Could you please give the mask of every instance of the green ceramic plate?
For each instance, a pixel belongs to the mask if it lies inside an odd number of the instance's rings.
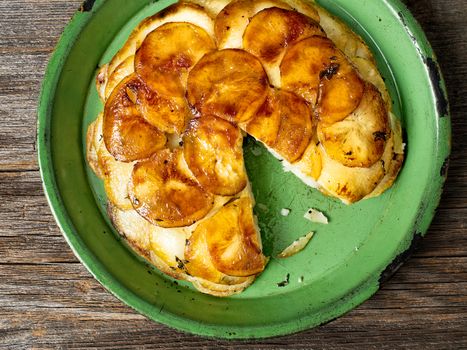
[[[202,335],[226,338],[257,338],[287,334],[319,325],[343,314],[370,297],[406,257],[412,243],[426,232],[440,198],[450,147],[450,123],[444,85],[433,53],[421,29],[405,7],[397,0],[319,0],[322,5],[341,18],[367,41],[374,53],[392,95],[395,113],[401,117],[406,132],[407,150],[406,162],[395,185],[381,197],[346,206],[305,186],[290,173],[284,173],[279,162],[252,140],[246,139],[245,146],[247,169],[252,182],[257,203],[255,210],[259,218],[266,253],[273,256],[298,237],[312,230],[317,233],[304,252],[285,260],[272,259],[266,270],[249,289],[240,295],[224,299],[201,294],[187,284],[174,281],[158,272],[133,253],[117,236],[104,213],[105,196],[101,184],[86,166],[84,155],[84,136],[86,128],[101,108],[94,86],[96,68],[110,59],[137,23],[145,17],[169,5],[171,1],[133,0],[85,1],[66,29],[51,59],[45,78],[40,102],[38,135],[39,159],[45,190],[54,215],[66,239],[79,259],[105,287],[123,301],[149,318],[178,329]],[[330,218],[330,225],[313,224],[303,219],[303,214],[310,207],[318,208]],[[288,217],[280,216],[280,208],[292,209]],[[288,278],[289,284],[281,287],[277,284]]]

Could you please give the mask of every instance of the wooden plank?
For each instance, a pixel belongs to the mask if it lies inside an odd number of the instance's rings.
[[[172,330],[164,326],[155,324],[136,314],[115,299],[91,278],[81,265],[77,264],[22,264],[8,265],[0,264],[0,273],[6,281],[0,285],[0,314],[6,316],[0,319],[0,329],[9,329],[8,334],[0,339],[0,345],[18,346],[27,345],[54,347],[58,346],[87,348],[97,344],[110,348],[120,348],[127,345],[141,346],[152,344],[159,348],[188,348],[195,345],[238,346],[246,343],[205,340]],[[465,266],[467,258],[438,258],[434,259],[414,259],[395,276],[391,283],[387,285],[370,300],[344,317],[320,328],[295,335],[252,343],[265,348],[282,348],[287,345],[298,348],[310,345],[310,339],[321,346],[332,345],[333,349],[354,346],[378,346],[391,344],[387,348],[416,346],[420,341],[420,330],[423,330],[426,348],[435,348],[441,343],[445,349],[452,345],[467,345],[465,330],[467,326],[467,306],[464,291],[467,286],[467,282],[454,283],[446,275],[467,280]],[[437,281],[440,277],[447,282]]]
[[[467,54],[467,2],[460,0],[404,0],[425,30],[437,54],[446,79],[451,104],[453,127],[453,151],[446,189],[430,230],[414,255],[375,296],[348,314],[326,325],[291,336],[248,342],[210,340],[182,333],[152,322],[125,306],[97,283],[73,255],[57,228],[42,192],[36,157],[35,135],[36,131],[36,108],[40,85],[47,62],[62,30],[82,0],[5,0],[0,2],[0,115],[0,233],[0,348],[99,348],[119,349],[132,347],[162,349],[234,349],[238,348],[263,349],[302,348],[337,349],[360,348],[467,349],[467,247],[466,223],[467,213],[467,157],[467,120],[464,116],[467,105],[467,65],[465,61]]]
[[[41,82],[50,55],[64,27],[79,6],[80,0],[67,1],[21,0],[9,0],[0,2],[0,67],[0,115],[2,119],[2,127],[0,127],[0,170],[37,170],[36,149],[36,112]]]

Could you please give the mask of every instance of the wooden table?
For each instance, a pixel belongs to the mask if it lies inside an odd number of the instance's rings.
[[[449,176],[441,203],[427,236],[413,256],[374,297],[343,317],[321,327],[290,336],[255,342],[234,342],[210,340],[182,333],[150,321],[134,312],[101,287],[76,259],[56,226],[43,194],[36,156],[36,108],[40,85],[48,59],[64,27],[80,4],[80,0],[1,0],[0,5],[0,294],[0,348],[84,348],[97,347],[118,348],[137,347],[160,348],[237,348],[241,346],[267,349],[288,347],[295,348],[399,348],[426,349],[467,348],[467,232],[466,228],[467,206],[467,117],[467,2],[463,0],[405,0],[408,6],[423,26],[437,53],[445,76],[450,96],[453,126],[453,148]]]

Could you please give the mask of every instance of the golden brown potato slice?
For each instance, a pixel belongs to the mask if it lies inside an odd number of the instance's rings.
[[[307,103],[301,98],[294,94],[284,91],[278,91],[276,101],[276,107],[279,111],[281,120],[277,140],[272,148],[287,160],[292,163],[299,159],[309,144],[312,134],[312,119],[311,110]]]
[[[235,123],[248,121],[256,112],[266,98],[268,90],[268,80],[265,72],[260,62],[257,58],[243,50],[229,49],[206,54],[191,71],[188,78],[188,102],[193,106],[203,115],[213,115]]]
[[[263,9],[274,7],[282,8],[291,10],[292,8],[283,2],[275,0],[263,0],[259,1],[243,0],[234,0],[224,7],[216,17],[214,27],[217,44],[220,49],[233,48],[242,48],[242,40],[245,30],[249,23],[251,17]]]
[[[360,78],[356,70],[350,67],[350,64],[343,64],[331,65],[330,70],[334,69],[335,66],[338,71],[330,76],[326,74],[330,71],[326,71],[321,81],[317,110],[320,121],[329,124],[341,121],[354,111],[360,103],[362,98],[364,87],[364,83]]]
[[[147,158],[156,151],[164,147],[166,143],[166,137],[161,131],[144,120],[138,110],[137,105],[138,94],[145,84],[135,75],[131,75],[123,80],[115,89],[106,103],[104,111],[103,131],[104,141],[109,152],[113,155],[116,160],[126,162]]]
[[[245,29],[249,23],[249,19],[259,12],[265,9],[275,7],[289,10],[293,9],[309,17],[315,21],[319,22],[318,12],[312,5],[300,0],[286,0],[282,1],[276,0],[261,0],[257,1],[245,0],[235,0],[228,2],[221,10],[218,6],[218,3],[225,3],[225,1],[216,1],[215,10],[212,14],[216,16],[215,25],[215,33],[217,44],[220,49],[231,48],[242,48],[242,39]],[[207,7],[212,8],[211,4],[213,0],[191,0],[191,1]]]
[[[276,90],[271,89],[268,98],[260,108],[255,116],[247,125],[246,130],[250,135],[263,142],[288,161],[292,163],[300,158],[309,144],[312,134],[312,119],[311,110],[306,101],[294,94],[286,91]]]
[[[188,120],[192,117],[188,104],[185,97],[168,97],[160,94],[152,90],[144,83],[137,91],[137,109],[145,120],[150,124],[159,130],[169,134],[181,134],[185,128]]]
[[[310,18],[300,13],[295,11],[272,7],[258,12],[250,21],[243,36],[243,45],[244,49],[259,58],[263,64],[270,78],[274,75],[273,71],[280,68],[278,66],[284,55],[286,48],[293,43],[314,35],[326,36],[319,24]]]
[[[354,69],[340,50],[336,48],[332,41],[326,38],[318,36],[314,36],[298,42],[290,47],[286,52],[280,66],[283,89],[294,92],[315,106],[318,100],[318,94],[321,86],[320,109],[320,118],[329,123],[341,120],[355,109],[360,101],[363,90],[363,83]]]
[[[281,76],[281,87],[286,90],[296,93],[307,101],[313,106],[316,104],[318,95],[320,80],[320,73],[330,67],[332,58],[337,58],[338,52],[333,43],[328,39],[316,36],[301,41],[289,47],[285,54],[280,66]]]
[[[136,106],[141,115],[147,122],[161,131],[168,133],[180,133],[185,129],[186,121],[190,115],[188,104],[184,97],[166,97],[150,89],[145,83],[135,86],[136,91],[131,96],[136,102]],[[134,70],[134,56],[130,56],[117,67],[108,79],[105,91],[105,98],[107,99],[118,84],[126,77],[133,74]]]
[[[217,269],[213,263],[208,247],[206,230],[201,229],[195,229],[186,243],[185,252],[185,265],[186,271],[193,277],[189,280],[199,289],[210,294],[214,291],[216,295],[224,296],[233,294],[241,291],[253,281],[255,276],[239,277],[226,275]],[[203,222],[212,219],[207,217]]]
[[[389,121],[385,105],[380,93],[374,85],[367,83],[365,87],[365,91],[359,105],[355,111],[342,121],[329,125],[320,122],[318,125],[318,135],[328,155],[333,159],[349,167],[370,167],[381,158],[385,147],[385,143],[390,133]]]
[[[112,59],[108,66],[108,74],[111,75],[116,68],[118,66],[126,59],[134,54],[148,34],[164,24],[171,22],[188,22],[202,28],[212,37],[214,37],[214,23],[212,18],[206,13],[204,8],[195,4],[184,2],[178,2],[151,16],[145,19],[135,28],[124,45]]]
[[[184,155],[186,161],[189,168],[203,187],[207,190],[214,194],[221,195],[233,195],[239,192],[246,186],[247,178],[243,158],[242,141],[243,137],[238,127],[222,119],[211,116],[203,116],[200,118],[192,119],[186,132],[183,137]]]
[[[242,197],[228,203],[214,215],[199,224],[190,238],[187,246],[186,257],[189,262],[187,266],[190,272],[211,281],[220,282],[221,273],[232,276],[243,277],[250,276],[260,273],[264,268],[267,260],[262,253],[259,232],[254,221],[251,198]],[[204,253],[207,247],[208,254]]]
[[[333,42],[350,60],[357,68],[361,76],[364,80],[373,84],[377,87],[388,107],[391,108],[391,104],[390,97],[387,91],[386,86],[376,66],[375,58],[362,38],[355,33],[351,31],[351,29],[339,19],[333,16],[322,8],[318,7],[317,9],[319,13],[320,23],[327,35]]]
[[[136,53],[135,60],[135,70],[151,89],[163,95],[173,97],[183,97],[185,94],[186,82],[186,78],[189,71],[205,54],[215,49],[215,44],[209,35],[201,28],[195,25],[188,23],[175,22],[162,25],[148,35]]]
[[[272,88],[263,104],[262,104],[253,118],[245,124],[241,124],[241,126],[247,133],[270,147],[274,146],[277,139],[281,122],[281,115],[278,109],[277,92]]]
[[[242,197],[226,205],[217,213],[211,218],[202,223],[198,226],[197,230],[205,230],[207,238],[208,249],[214,265],[220,271],[229,275],[242,277],[249,276],[259,273],[264,269],[266,263],[266,259],[262,253],[261,243],[258,229],[254,220],[252,203],[250,198],[246,197]]]
[[[390,135],[383,154],[380,160],[368,168],[356,167],[347,167],[327,156],[323,146],[321,149],[323,164],[322,172],[319,179],[319,183],[323,192],[338,198],[347,203],[353,203],[365,197],[373,192],[379,184],[391,170],[394,153],[393,152],[394,138]]]
[[[166,97],[152,90],[145,84],[141,84],[132,98],[136,95],[136,101],[137,109],[146,121],[160,130],[167,133],[180,133],[184,130],[186,122],[190,114],[189,108],[185,97]],[[105,97],[107,99],[118,84],[126,77],[134,73],[134,56],[130,56],[117,67],[109,78],[107,83]]]
[[[187,176],[181,167],[180,163],[183,159],[182,149],[177,149],[173,151],[167,149],[156,152],[150,159],[135,164],[129,187],[129,193],[133,206],[138,213],[153,224],[164,227],[179,227],[189,225],[204,217],[211,209],[214,203],[214,199],[212,195],[200,186],[196,180]]]
[[[208,249],[206,231],[202,230],[196,229],[188,240],[185,249],[185,257],[187,261],[186,268],[190,275],[195,276],[214,283],[222,283],[225,274],[222,273],[214,266]],[[210,220],[211,218],[206,219]]]
[[[166,97],[152,90],[144,83],[137,87],[137,91],[132,95],[132,99],[136,97],[136,106],[141,115],[146,121],[160,130],[167,133],[180,133],[184,130],[186,122],[190,114],[189,108],[185,97]],[[107,99],[116,86],[126,77],[134,73],[134,56],[130,56],[117,67],[109,78],[107,83],[105,99]]]

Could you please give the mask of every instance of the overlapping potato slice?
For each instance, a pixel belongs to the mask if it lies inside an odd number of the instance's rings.
[[[321,123],[329,124],[341,121],[354,111],[360,103],[363,93],[364,87],[364,83],[359,76],[356,70],[348,64],[344,63],[331,63],[330,67],[321,74],[320,89],[317,110]]]
[[[277,87],[280,87],[280,76],[279,65],[285,53],[286,48],[296,42],[308,37],[315,35],[326,36],[319,24],[310,18],[300,13],[295,11],[272,7],[258,12],[250,21],[243,35],[243,48],[254,55],[259,58],[268,74],[271,83]]]
[[[185,228],[168,229],[158,226],[153,226],[153,233],[150,238],[151,251],[164,261],[167,265],[173,269],[177,268],[183,270],[184,270],[185,253],[184,255],[186,240],[189,234],[189,229]]]
[[[215,22],[215,35],[219,49],[230,48],[242,48],[242,40],[245,30],[251,18],[259,12],[265,9],[274,7],[289,10],[294,9],[317,22],[319,22],[319,17],[316,9],[312,6],[301,1],[293,0],[287,0],[283,1],[277,0],[263,0],[259,1],[243,0],[234,0],[229,3],[217,14]],[[196,0],[194,1],[203,5],[211,0]]]
[[[384,177],[373,191],[368,195],[364,198],[369,198],[378,196],[391,187],[398,175],[402,166],[404,159],[404,150],[405,144],[403,143],[402,130],[400,123],[395,116],[391,113],[389,113],[389,117],[391,128],[391,136],[386,147],[392,147],[392,158],[390,164],[388,165],[385,164],[385,168],[386,172]]]
[[[173,23],[167,23],[159,27],[149,34],[147,36],[136,53],[135,60],[135,70],[138,74],[152,90],[156,91],[166,96],[175,97],[183,97],[185,94],[187,73],[199,60],[203,56],[207,53],[215,49],[215,44],[209,35],[201,28],[193,24],[182,22],[175,22]]]
[[[181,133],[185,126],[190,113],[186,99],[183,97],[171,97],[163,96],[158,92],[149,88],[145,82],[134,87],[134,90],[131,96],[136,105],[137,110],[146,121],[160,130],[167,133]],[[110,95],[115,88],[122,80],[128,76],[133,75],[134,71],[134,56],[130,56],[117,67],[109,78],[106,85],[104,99],[108,99]]]
[[[108,198],[110,202],[120,209],[125,210],[132,209],[132,205],[129,199],[128,186],[135,162],[122,162],[118,161],[108,152],[104,143],[102,142],[98,151],[99,166],[102,170],[105,190]]]
[[[153,263],[161,271],[175,278],[182,279],[189,279],[183,268],[182,263],[184,259],[184,253],[186,233],[184,228],[166,229],[153,225],[142,217],[134,210],[121,210],[109,203],[107,211],[115,228],[136,251],[145,258]]]
[[[205,12],[204,8],[194,3],[178,2],[157,13],[152,16],[145,19],[135,28],[124,45],[112,59],[108,65],[107,74],[110,76],[116,68],[125,60],[134,54],[148,34],[164,24],[171,22],[188,22],[202,28],[212,37],[214,37],[214,24],[212,18]]]
[[[390,129],[388,117],[384,102],[379,92],[373,84],[366,83],[364,93],[360,103],[356,110],[343,120],[330,125],[322,123],[318,123],[318,134],[321,141],[328,156],[348,167],[370,167],[381,158],[385,147],[386,139],[390,133]]]
[[[246,186],[247,180],[246,172],[243,159],[242,140],[243,138],[240,129],[236,126],[222,119],[211,116],[203,116],[200,118],[192,119],[188,128],[183,137],[183,141],[184,157],[188,166],[196,178],[205,189],[214,194],[221,195],[234,195],[238,193]]]
[[[185,265],[189,274],[214,283],[222,283],[225,276],[225,274],[221,273],[214,265],[210,256],[207,244],[207,237],[204,230],[195,230],[187,242],[185,253],[187,264]]]
[[[192,115],[185,97],[167,97],[151,89],[144,83],[137,92],[136,101],[137,109],[143,118],[150,124],[159,130],[169,134],[181,134],[185,128],[189,119]]]
[[[267,260],[262,253],[259,232],[253,217],[252,203],[250,197],[244,196],[229,202],[214,215],[199,224],[189,239],[185,254],[187,261],[187,268],[190,273],[217,283],[223,274],[240,277],[246,277],[260,273],[264,268]],[[206,249],[209,254],[204,254]]]
[[[115,89],[106,103],[104,112],[103,131],[104,141],[108,150],[116,160],[126,162],[147,158],[157,150],[163,148],[166,142],[166,137],[160,130],[153,126],[143,119],[137,107],[137,103],[139,91],[143,88],[144,84],[136,75],[131,75],[123,80]]]
[[[261,240],[258,227],[253,216],[253,205],[251,199],[247,197],[243,197],[228,204],[209,220],[199,225],[197,229],[202,230],[206,230],[208,249],[214,264],[219,271],[229,275],[243,277],[254,275],[263,271],[267,260],[262,253]]]
[[[123,236],[130,246],[141,255],[156,266],[162,272],[172,277],[192,282],[194,286],[202,292],[218,296],[227,296],[241,292],[253,282],[255,276],[243,277],[228,276],[224,274],[220,274],[219,283],[212,282],[195,275],[190,275],[185,266],[187,262],[185,255],[185,246],[187,237],[191,234],[191,227],[177,228],[164,228],[153,225],[143,218],[133,210],[121,210],[109,203],[108,208],[108,213],[114,226],[122,237]],[[204,252],[209,255],[207,251]]]
[[[127,188],[133,167],[134,163],[119,162],[107,151],[103,139],[103,114],[101,113],[95,121],[88,127],[87,136],[87,149],[86,156],[88,163],[96,175],[104,181],[104,188],[110,202],[115,206],[123,210],[127,210],[133,208],[129,200]]]
[[[380,195],[392,186],[398,175],[402,166],[404,159],[404,155],[400,154],[394,153],[392,158],[388,166],[385,166],[385,175],[372,192],[365,196],[364,198],[371,198],[376,197]]]
[[[306,183],[310,186],[315,187],[320,187],[316,182],[321,174],[322,168],[322,160],[320,148],[320,143],[317,137],[317,133],[314,133],[311,140],[302,156],[298,161],[293,164],[293,169],[290,169]]]
[[[104,173],[99,163],[98,151],[103,141],[103,130],[102,132],[103,124],[103,113],[100,113],[96,119],[88,127],[86,135],[86,159],[89,165],[93,171],[99,178],[103,179]]]
[[[288,49],[280,65],[281,77],[281,87],[286,90],[296,93],[314,106],[317,102],[320,80],[320,73],[330,67],[332,58],[337,58],[336,54],[337,50],[331,41],[327,39],[315,36],[296,43]]]
[[[188,240],[185,249],[185,256],[186,262],[185,267],[188,273],[192,276],[196,276],[198,286],[211,290],[213,289],[221,291],[216,285],[236,285],[251,281],[251,277],[244,277],[230,276],[223,273],[216,268],[211,257],[207,240],[208,240],[205,229],[200,229],[196,228]],[[210,221],[213,218],[209,218],[204,221]],[[201,222],[198,227],[202,225]]]
[[[286,52],[280,66],[282,82],[282,88],[296,93],[314,106],[318,101],[318,94],[321,88],[320,105],[320,118],[328,123],[332,123],[343,119],[358,106],[363,92],[363,83],[354,69],[340,50],[336,48],[332,41],[326,38],[318,36],[314,36],[298,42],[290,47]]]
[[[246,123],[239,124],[247,133],[263,143],[271,147],[274,145],[278,137],[279,129],[281,122],[281,117],[279,112],[275,108],[277,104],[277,94],[275,90],[271,89],[270,93],[264,102],[260,107],[254,117]]]
[[[198,182],[184,171],[180,163],[183,162],[183,153],[181,149],[170,150],[164,149],[153,154],[150,159],[137,163],[134,168],[131,179],[129,189],[130,198],[136,211],[142,216],[155,225],[166,227],[179,227],[189,225],[204,217],[211,209],[214,203],[213,195],[202,188]]]
[[[207,54],[199,61],[191,71],[188,78],[188,87],[187,91],[189,103],[193,106],[203,115],[213,115],[235,123],[245,122],[251,119],[266,98],[268,91],[268,79],[260,61],[255,57],[243,50],[231,49],[226,49]]]
[[[253,119],[246,125],[246,131],[251,135],[264,143],[288,161],[292,163],[299,159],[302,155],[310,142],[313,133],[311,109],[305,100],[294,94],[286,91],[271,89],[268,97],[265,102],[260,108]]]
[[[108,78],[105,86],[104,101],[108,99],[115,88],[123,79],[130,75],[134,72],[134,54],[126,59],[119,65],[116,68]]]
[[[108,203],[107,208],[107,212],[114,226],[121,235],[126,238],[127,242],[140,253],[145,257],[148,258],[151,247],[151,237],[155,226],[143,218],[134,210],[122,210],[111,203]]]
[[[393,163],[393,157],[397,158],[393,151],[394,141],[392,133],[388,137],[382,158],[370,167],[347,167],[339,162],[334,160],[327,155],[323,148],[321,148],[323,165],[322,171],[319,180],[320,185],[324,192],[340,199],[346,203],[353,203],[365,197],[374,191],[377,187],[379,183],[383,180],[387,173],[392,172]]]
[[[225,275],[221,280],[222,283],[214,283],[205,279],[197,277],[191,277],[188,279],[201,292],[220,297],[227,297],[236,294],[240,293],[254,282],[256,276],[242,277],[234,277]]]
[[[291,10],[291,7],[282,1],[274,0],[251,1],[249,0],[237,0],[231,2],[226,6],[220,12],[216,17],[214,27],[217,44],[220,49],[233,48],[242,48],[244,32],[249,23],[251,17],[252,17],[257,13],[264,9],[274,7],[282,8]]]

